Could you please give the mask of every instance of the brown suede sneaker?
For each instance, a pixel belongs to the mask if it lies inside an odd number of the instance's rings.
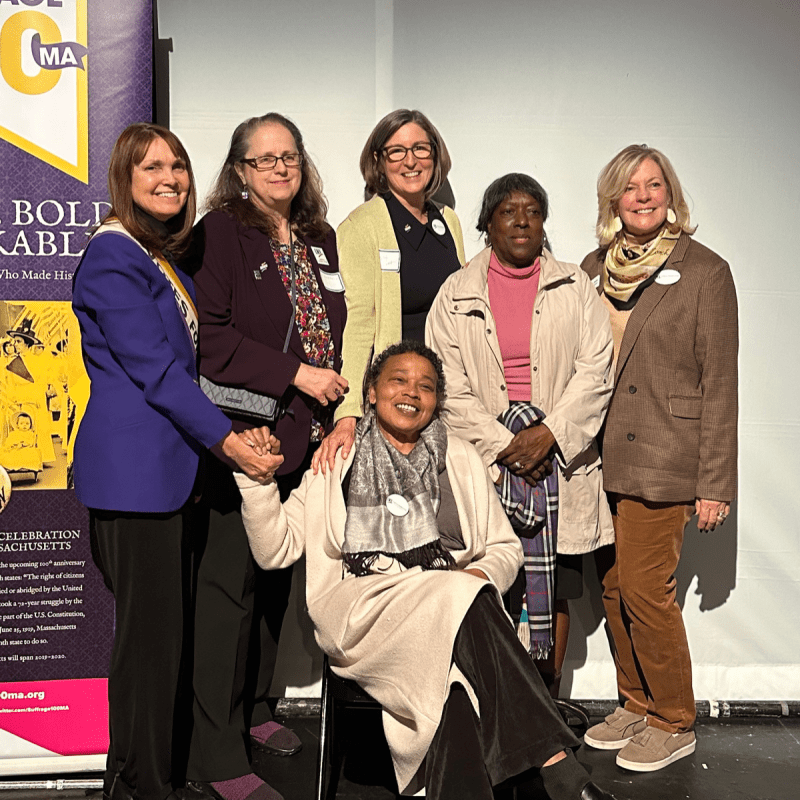
[[[584,742],[593,748],[607,750],[617,750],[623,747],[632,740],[635,734],[645,730],[646,726],[645,717],[619,707],[601,723],[589,728],[584,737]]]
[[[626,769],[639,772],[649,772],[658,770],[694,752],[696,745],[696,740],[694,731],[672,734],[667,731],[648,726],[644,731],[637,733],[634,737],[618,754],[616,758],[617,765]]]

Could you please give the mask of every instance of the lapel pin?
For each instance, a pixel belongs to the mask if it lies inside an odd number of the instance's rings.
[[[406,232],[410,232],[411,230],[411,225],[407,223],[404,228],[405,233]]]

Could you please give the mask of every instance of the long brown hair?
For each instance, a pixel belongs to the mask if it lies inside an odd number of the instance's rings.
[[[206,211],[221,210],[237,218],[243,225],[258,229],[272,237],[277,236],[273,221],[250,201],[242,198],[243,183],[236,170],[236,165],[242,162],[248,151],[252,134],[262,125],[280,124],[293,136],[297,150],[303,157],[300,188],[292,200],[290,210],[291,222],[301,235],[317,240],[323,240],[332,228],[326,221],[328,206],[322,190],[322,181],[314,164],[305,149],[302,135],[294,122],[279,113],[271,112],[262,116],[249,118],[238,125],[232,136],[227,156],[205,204]]]
[[[400,128],[409,123],[416,123],[424,130],[433,146],[434,169],[431,180],[426,188],[424,199],[429,200],[444,183],[451,168],[451,159],[444,141],[436,128],[421,111],[408,109],[398,109],[388,114],[378,122],[368,138],[360,157],[360,168],[365,181],[365,195],[385,194],[389,189],[385,171],[383,150],[387,142]]]
[[[108,184],[111,208],[104,219],[115,216],[133,237],[149,250],[166,250],[175,255],[180,255],[188,248],[196,212],[196,188],[190,160],[184,147],[176,135],[164,127],[150,123],[134,123],[126,128],[118,138],[112,150],[108,174]],[[142,162],[151,143],[158,138],[163,139],[175,157],[184,161],[189,179],[189,190],[186,202],[182,210],[166,223],[169,233],[166,238],[148,226],[142,217],[142,211],[134,204],[132,192],[132,177],[134,167]]]

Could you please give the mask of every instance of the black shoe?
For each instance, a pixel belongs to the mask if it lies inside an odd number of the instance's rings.
[[[178,796],[180,800],[219,800],[220,796],[208,783],[200,781],[187,781],[185,788],[178,790]]]
[[[114,779],[111,789],[107,792],[103,791],[103,800],[133,800],[133,791],[121,778],[119,774],[117,774]]]
[[[603,790],[592,782],[586,784],[581,792],[580,800],[616,800],[613,795]]]
[[[302,750],[302,743],[298,736],[291,729],[274,722],[270,722],[263,725],[251,728],[250,733],[251,747],[258,751],[273,756],[291,756]]]

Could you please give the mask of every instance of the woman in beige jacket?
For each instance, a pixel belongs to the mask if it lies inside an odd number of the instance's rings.
[[[445,282],[430,311],[426,332],[427,343],[442,357],[449,389],[443,418],[450,431],[475,445],[492,479],[499,483],[501,466],[529,481],[541,478],[551,459],[557,463],[559,499],[557,548],[561,563],[556,573],[555,642],[548,663],[541,665],[555,696],[566,649],[569,621],[567,599],[581,595],[580,560],[562,558],[589,552],[613,541],[613,528],[603,489],[600,457],[595,439],[612,395],[612,339],[608,318],[589,279],[577,266],[557,261],[545,246],[544,224],[548,211],[547,195],[538,182],[526,175],[513,173],[496,180],[485,193],[478,225],[490,245]],[[515,435],[497,419],[515,401],[528,402],[546,414],[543,423]]]
[[[547,793],[554,800],[614,800],[594,784],[571,753],[578,741],[564,724],[498,602],[517,572],[523,554],[476,450],[461,439],[447,435],[437,415],[444,396],[444,375],[439,357],[421,343],[412,341],[392,346],[377,357],[366,377],[368,403],[358,427],[355,446],[346,459],[338,452],[334,467],[315,475],[310,471],[282,507],[276,486],[261,486],[237,475],[243,498],[243,517],[256,561],[264,568],[283,568],[307,554],[306,597],[318,644],[329,657],[335,674],[354,680],[383,706],[383,723],[401,793],[414,793],[424,781],[430,800],[491,799],[492,787],[532,767],[539,767]],[[496,674],[496,664],[503,664],[503,676]]]

